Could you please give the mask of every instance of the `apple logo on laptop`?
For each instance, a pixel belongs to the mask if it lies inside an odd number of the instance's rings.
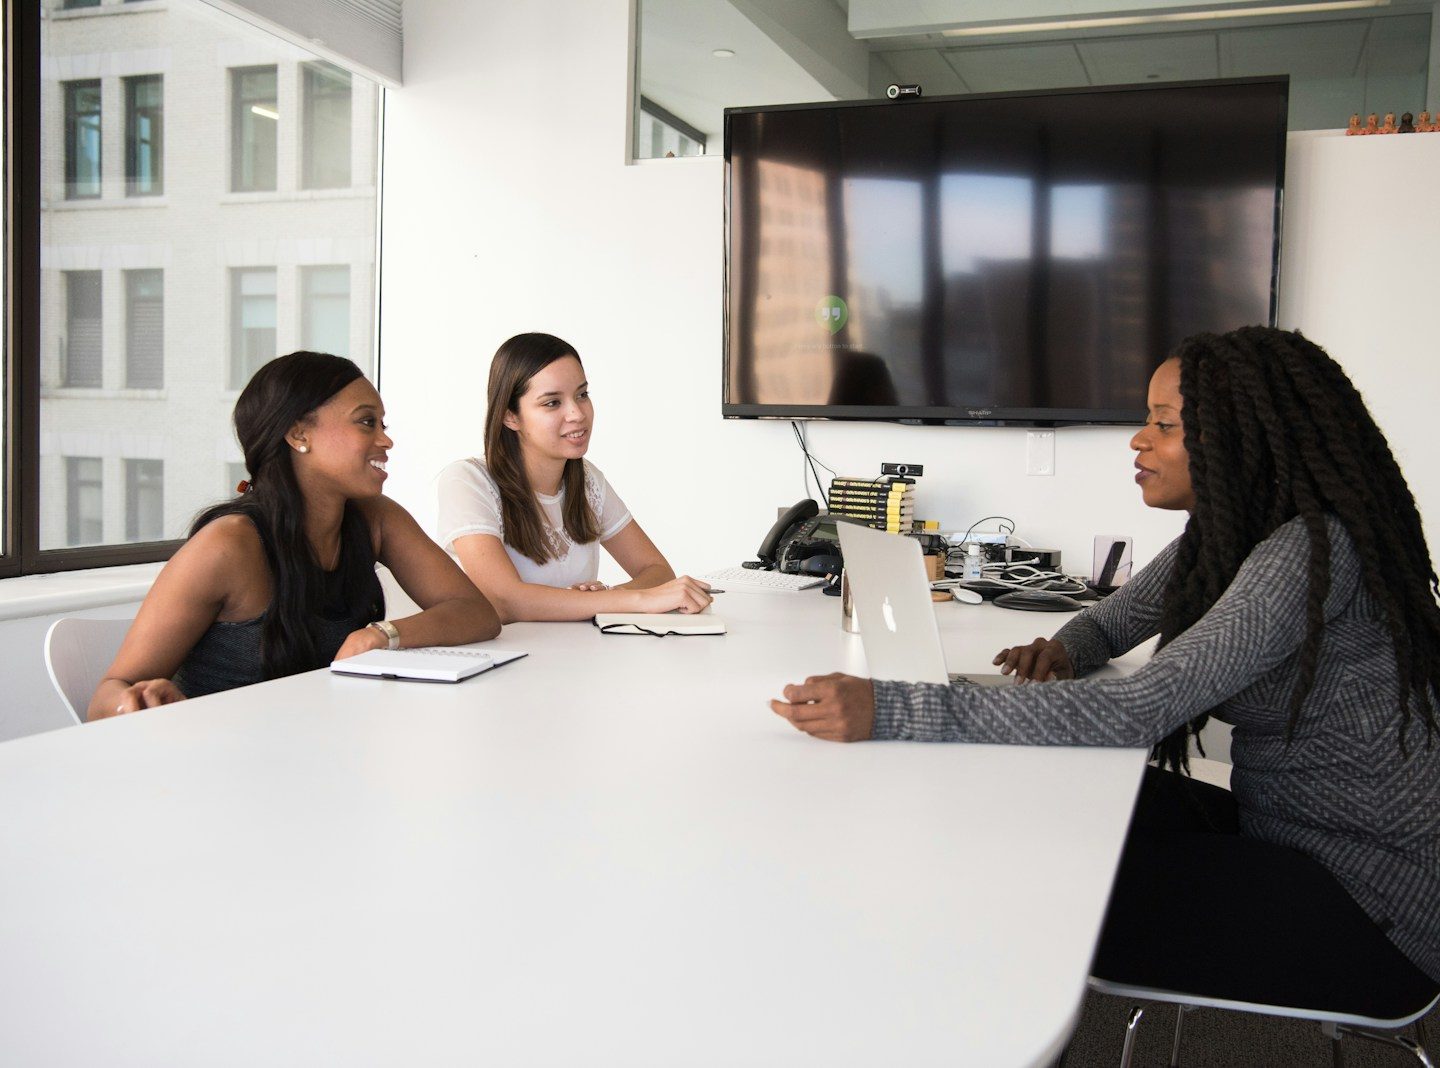
[[[887,595],[882,603],[882,611],[885,623],[892,634],[897,632],[893,608]]]

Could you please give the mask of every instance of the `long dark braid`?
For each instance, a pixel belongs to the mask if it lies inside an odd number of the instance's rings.
[[[1440,590],[1414,500],[1387,443],[1346,374],[1323,350],[1299,334],[1266,327],[1246,327],[1221,336],[1202,334],[1188,339],[1179,347],[1184,434],[1196,504],[1177,548],[1176,567],[1165,592],[1160,631],[1162,647],[1191,626],[1215,604],[1253,548],[1289,520],[1300,517],[1308,533],[1306,632],[1297,659],[1298,681],[1291,698],[1286,736],[1292,735],[1316,677],[1326,601],[1331,585],[1327,514],[1335,516],[1348,532],[1361,559],[1363,585],[1382,610],[1395,652],[1401,701],[1397,742],[1405,755],[1411,715],[1420,715],[1428,747],[1437,731],[1435,697],[1440,691]],[[1154,752],[1163,767],[1188,768],[1188,741],[1209,718],[1203,714],[1156,745]]]

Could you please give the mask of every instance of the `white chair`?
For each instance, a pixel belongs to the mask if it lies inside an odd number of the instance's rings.
[[[1406,1050],[1425,1068],[1435,1068],[1425,1048],[1426,1042],[1424,1019],[1440,1002],[1440,991],[1420,1010],[1397,1019],[1383,1019],[1331,1011],[1311,1010],[1298,1007],[1267,1005],[1191,995],[1180,992],[1115,983],[1092,976],[1089,980],[1090,988],[1101,993],[1135,1000],[1127,1019],[1127,1028],[1120,1064],[1122,1068],[1129,1068],[1139,1024],[1149,1003],[1160,1002],[1176,1004],[1178,1009],[1170,1062],[1171,1068],[1179,1066],[1185,1014],[1198,1008],[1213,1008],[1308,1020],[1320,1023],[1323,1034],[1331,1039],[1332,1060],[1335,1068],[1343,1068],[1344,1060],[1341,1039],[1347,1035],[1396,1046]],[[1411,1025],[1415,1026],[1416,1038],[1412,1039],[1396,1032]]]
[[[91,699],[107,668],[113,660],[132,622],[128,619],[90,619],[69,617],[60,619],[51,625],[45,637],[44,652],[47,669],[55,689],[77,724],[83,722]]]

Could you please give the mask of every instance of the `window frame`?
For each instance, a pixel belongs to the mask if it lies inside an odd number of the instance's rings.
[[[353,77],[350,73],[327,62],[318,60],[299,64],[301,104],[300,109],[300,188],[305,190],[342,189],[350,188],[353,184],[352,162],[350,156],[353,146],[354,96]],[[344,83],[345,111],[345,173],[343,181],[322,183],[316,173],[320,168],[317,152],[317,129],[322,100],[342,95],[332,88],[327,90],[324,83],[338,83],[337,74],[344,75],[348,80]]]
[[[0,578],[162,561],[173,555],[181,541],[40,549],[41,299],[42,118],[41,5],[37,3],[4,4],[4,79],[10,121],[4,125],[5,291],[6,304],[3,391],[5,438],[0,454],[5,470],[0,529]]]
[[[142,518],[140,504],[142,491],[153,490],[159,502],[159,517],[162,530],[164,523],[164,459],[125,456],[121,463],[123,486],[124,535],[128,544],[145,544],[138,533]],[[151,476],[154,472],[158,467],[158,478],[152,480]]]
[[[230,193],[272,193],[279,191],[279,121],[278,112],[280,92],[278,63],[228,67],[229,80],[230,162]],[[244,106],[254,106],[255,100],[242,96],[242,85],[246,76],[268,72],[274,83],[274,97],[277,113],[275,123],[271,185],[249,185],[242,182],[245,141],[243,115]]]
[[[103,198],[104,188],[103,142],[104,134],[104,96],[102,80],[97,78],[64,80],[60,83],[63,96],[63,142],[64,200],[69,201],[97,200]],[[99,152],[96,162],[95,192],[77,193],[77,131],[79,127],[79,113],[75,105],[75,97],[81,89],[94,89],[99,102],[95,112]]]
[[[62,360],[60,389],[103,389],[105,357],[103,333],[104,275],[101,269],[62,270],[65,311],[64,351]],[[71,347],[74,340],[76,317],[74,313],[80,294],[77,284],[80,280],[78,276],[85,276],[86,284],[93,283],[96,306],[97,344],[94,369],[96,373],[94,381],[75,381],[79,378],[71,356]]]
[[[130,197],[150,197],[163,196],[165,191],[164,75],[159,73],[123,77],[125,140],[124,164],[125,196]],[[150,138],[152,171],[151,188],[139,189],[138,165],[141,154],[140,118],[142,110],[148,113],[152,124],[152,133]],[[159,102],[158,106],[142,108],[136,104],[142,86],[158,85]]]
[[[120,271],[124,303],[124,352],[123,381],[125,389],[138,389],[157,390],[165,388],[165,348],[164,343],[165,321],[165,272],[163,268],[127,268]],[[159,335],[157,339],[158,349],[155,355],[157,379],[154,383],[138,382],[136,342],[136,306],[142,302],[157,305],[159,309]],[[145,281],[153,281],[159,290],[156,296],[138,296],[137,291]]]
[[[45,384],[41,373],[42,303],[41,239],[45,173],[42,157],[45,94],[65,80],[45,79],[41,61],[43,14],[40,3],[14,3],[0,7],[4,33],[0,48],[7,116],[0,132],[4,139],[3,171],[4,237],[4,348],[0,355],[0,402],[4,418],[0,428],[0,466],[5,474],[0,487],[0,579],[24,576],[168,561],[183,542],[183,538],[154,542],[41,548],[41,394]],[[380,247],[383,200],[377,193],[374,206],[376,255],[368,283],[378,315]],[[377,180],[383,166],[384,88],[377,87],[375,140]],[[378,378],[380,363],[378,331],[370,340],[371,373]]]

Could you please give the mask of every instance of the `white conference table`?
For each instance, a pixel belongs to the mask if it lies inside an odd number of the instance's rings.
[[[1057,1054],[1073,1026],[1145,756],[1140,750],[821,742],[800,734],[766,707],[785,682],[833,670],[864,671],[859,639],[841,631],[838,599],[802,594],[725,594],[716,603],[731,632],[723,637],[604,637],[590,624],[513,624],[494,645],[530,651],[529,657],[455,686],[358,679],[318,672],[0,745],[0,1064],[985,1065],[1041,1064]],[[951,604],[938,606],[952,670],[983,670],[998,647],[1051,631],[1069,617]]]

